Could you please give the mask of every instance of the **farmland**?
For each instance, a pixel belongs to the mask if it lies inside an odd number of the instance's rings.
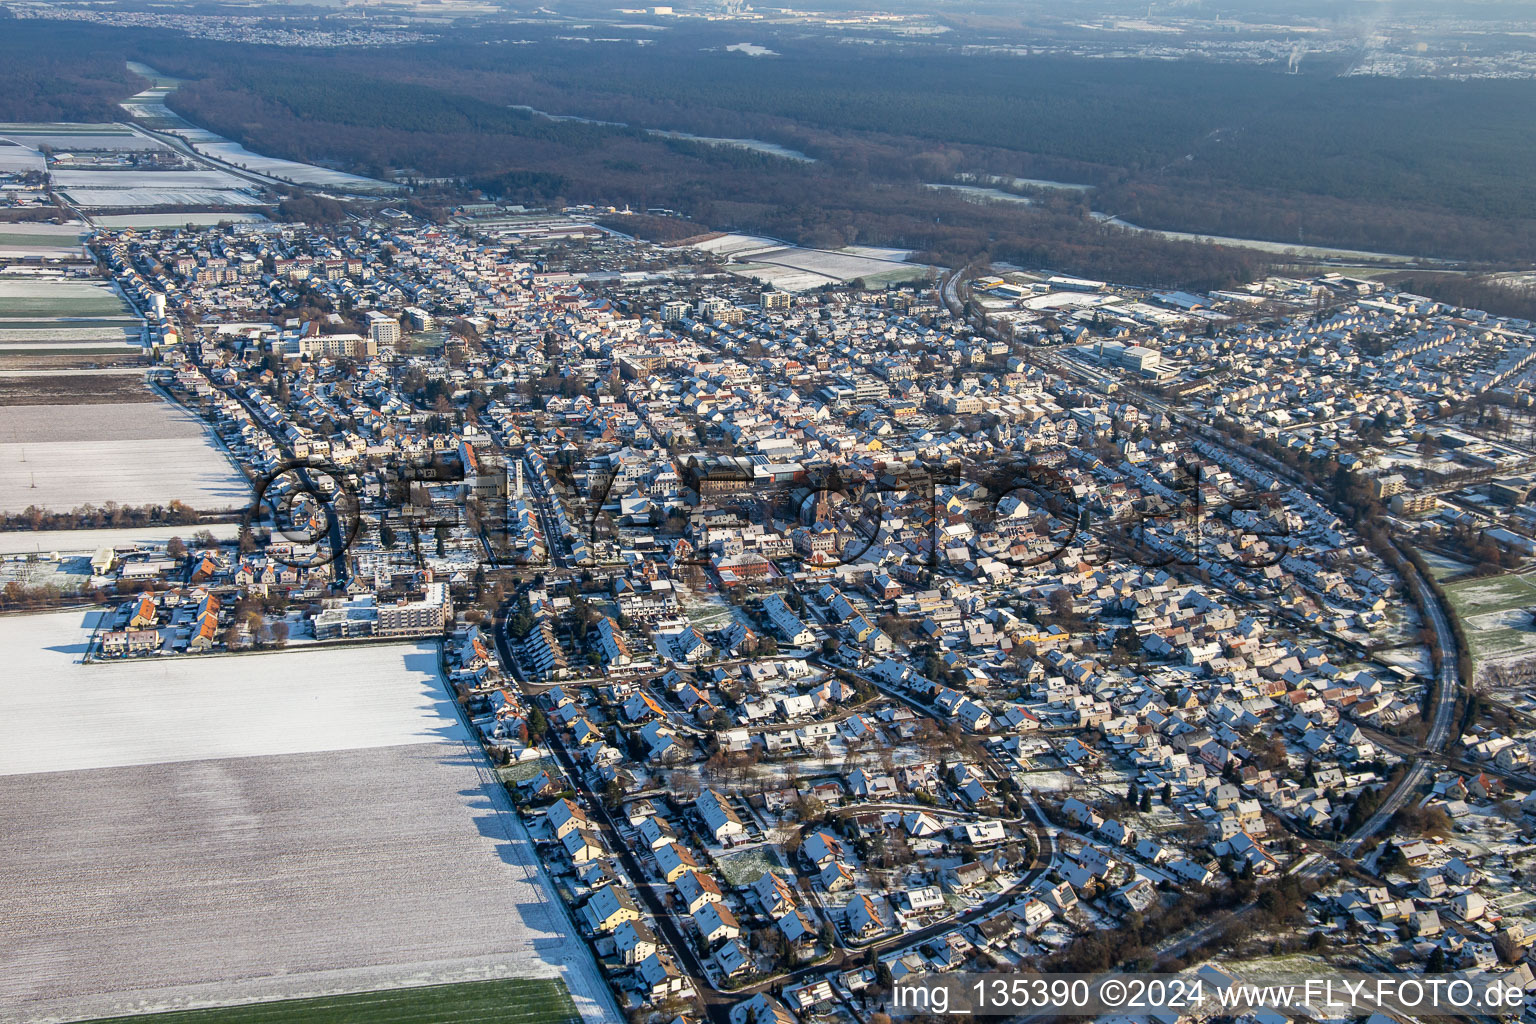
[[[77,223],[61,225],[21,223],[17,224],[0,224],[0,257],[47,257],[77,255],[82,252],[83,226]],[[20,169],[42,169],[37,167],[18,168],[16,159],[7,160],[19,147],[0,145],[0,173]],[[41,155],[37,154],[37,162],[41,162]]]
[[[224,223],[258,223],[267,219],[263,214],[252,212],[164,212],[144,214],[110,214],[93,217],[93,222],[100,228],[158,228],[192,226],[209,226]]]
[[[395,191],[397,187],[387,183],[318,166],[253,153],[241,145],[200,129],[197,133],[182,133],[199,153],[228,164],[276,179],[314,187],[339,187],[363,191]]]
[[[80,150],[145,151],[163,148],[163,144],[119,124],[49,123],[2,123],[0,127],[0,138],[33,149],[46,145],[63,151]]]
[[[564,1024],[581,1020],[568,993],[558,981],[542,979],[507,979],[295,1000],[98,1020],[88,1024],[303,1024],[342,1024],[365,1019],[376,1024],[488,1024]]]
[[[176,499],[200,509],[242,508],[248,496],[247,482],[208,438],[204,425],[186,412],[162,402],[121,402],[88,405],[87,404],[0,405],[0,511],[19,511],[33,505],[54,511],[113,501],[127,505],[164,504]]]
[[[183,140],[196,152],[223,165],[240,168],[265,177],[315,187],[347,188],[356,191],[398,191],[398,186],[353,174],[252,152],[239,143],[197,126],[178,115],[166,105],[165,98],[180,85],[181,79],[163,74],[140,62],[130,61],[128,66],[132,71],[153,81],[152,87],[135,95],[121,105],[131,116],[155,130],[172,134]],[[241,178],[228,175],[236,184],[245,184]]]
[[[330,649],[218,659],[141,660],[99,665],[77,664],[97,614],[76,612],[0,619],[0,638],[8,639],[14,669],[0,686],[0,778],[14,775],[377,748],[415,744],[463,741],[464,735],[436,678],[433,650],[427,645],[393,645],[354,649]],[[90,728],[90,702],[114,695],[123,697],[113,715],[121,726],[102,733],[82,748],[70,737]],[[238,700],[242,708],[238,724],[223,721],[230,700]],[[18,624],[29,621],[40,635],[22,644]],[[60,706],[60,689],[79,697]],[[53,686],[38,686],[39,679],[53,680]]]
[[[130,314],[120,294],[108,284],[83,278],[0,276],[0,511],[13,512],[33,506],[58,512],[111,501],[126,505],[165,504],[176,499],[200,509],[242,508],[248,495],[246,481],[211,441],[203,423],[184,411],[159,400],[134,367],[143,357],[138,344],[142,320]]]
[[[131,208],[162,206],[260,206],[265,201],[255,195],[249,182],[233,174],[218,170],[55,170],[50,172],[54,185],[78,205],[94,209]]]
[[[122,349],[125,344],[137,342],[141,333],[139,321],[109,319],[40,321],[0,320],[0,353],[22,350],[48,348],[64,355],[74,352],[108,352]]]
[[[9,1019],[40,1023],[290,999],[322,999],[283,1010],[272,1006],[168,1018],[175,1021],[374,1019],[569,1020],[557,986],[533,987],[548,1014],[488,1018],[474,1011],[507,998],[507,989],[415,989],[397,997],[331,998],[349,993],[505,978],[563,980],[585,1020],[615,1016],[583,947],[573,944],[520,824],[441,686],[434,644],[394,644],[217,658],[149,659],[89,666],[79,661],[97,614],[76,611],[0,619],[0,641],[12,655],[12,669],[0,683],[0,839],[0,918],[7,922],[7,955],[0,959],[0,1001]]]
[[[125,404],[155,402],[158,398],[145,383],[142,370],[131,368],[83,369],[75,372],[44,370],[0,371],[0,405],[95,404]]]
[[[40,151],[0,139],[0,173],[21,173],[45,170],[45,162]]]
[[[90,530],[32,530],[0,532],[0,555],[67,553],[91,554],[103,547],[146,545],[156,542],[162,543],[173,537],[187,538],[197,530],[206,529],[220,540],[231,540],[239,535],[239,523],[214,523],[193,528],[182,526],[170,526]]]
[[[142,367],[146,361],[140,349],[126,347],[111,351],[77,350],[54,347],[36,347],[18,344],[11,346],[0,344],[0,372],[80,370],[112,368]]]
[[[34,279],[0,276],[0,318],[86,317],[121,314],[125,308],[122,300],[110,285],[97,282],[51,279]]]
[[[801,291],[862,278],[871,283],[884,283],[923,277],[929,270],[926,266],[905,262],[908,252],[903,250],[862,247],[849,247],[837,250],[810,249],[786,244],[773,239],[737,234],[720,234],[694,243],[694,247],[724,256],[729,260],[725,269],[740,276],[760,280],[784,291]]]

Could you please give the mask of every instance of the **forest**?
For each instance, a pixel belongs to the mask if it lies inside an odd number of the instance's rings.
[[[1395,282],[1400,288],[1451,304],[1484,311],[1494,315],[1520,318],[1536,322],[1536,285],[1512,283],[1484,275],[1432,274],[1411,274]]]
[[[0,8],[0,122],[44,121],[108,122],[123,116],[116,103],[142,88],[141,79],[127,71],[120,44],[113,44],[95,28],[60,23],[41,32],[31,31],[27,23],[17,21],[8,9]]]
[[[571,40],[522,24],[517,46],[450,31],[440,42],[386,48],[315,50],[225,43],[159,33],[20,21],[5,45],[26,48],[36,69],[1,101],[7,110],[47,104],[73,75],[82,107],[136,88],[111,63],[117,53],[189,80],[167,100],[183,116],[263,153],[339,166],[372,176],[451,179],[518,202],[612,204],[677,209],[703,229],[758,231],[813,246],[896,245],[952,265],[983,257],[1149,284],[1205,287],[1243,282],[1262,270],[1262,258],[1247,251],[1166,241],[1097,224],[1087,213],[1102,210],[1143,226],[1438,257],[1489,270],[1536,260],[1536,182],[1526,172],[1536,158],[1536,83],[1515,81],[1389,81],[1216,63],[958,55],[922,45],[867,52],[813,36],[765,37],[778,56],[754,58],[724,51],[722,29],[678,28],[644,46]],[[1064,192],[1017,185],[1033,204],[978,204],[923,185],[983,174],[1084,183],[1092,191]],[[813,163],[649,134],[647,128],[767,140],[807,153]],[[527,108],[615,123],[551,119]]]
[[[313,122],[388,133],[388,138],[343,137],[333,154],[363,164],[461,176],[516,169],[558,174],[579,186],[584,177],[536,160],[553,145],[603,151],[600,171],[643,170],[661,192],[727,200],[744,194],[696,181],[692,157],[717,165],[724,154],[675,153],[661,169],[645,158],[657,145],[635,129],[643,127],[773,141],[816,157],[816,171],[856,186],[948,181],[963,172],[1094,184],[1093,206],[1145,226],[1440,257],[1489,264],[1536,259],[1536,183],[1526,171],[1536,159],[1536,84],[1519,81],[1410,81],[1300,74],[1234,64],[954,55],[920,49],[864,53],[816,39],[772,40],[781,55],[759,60],[723,51],[700,29],[641,47],[547,39],[515,47],[454,40],[377,52],[315,55],[266,49],[254,61],[250,50],[193,40],[159,56],[158,68],[199,80],[171,98],[178,110],[217,129],[273,135],[279,107]],[[511,104],[636,126],[630,129],[537,118]],[[749,170],[764,179],[794,176],[769,157]],[[485,148],[437,144],[444,131],[477,137]],[[528,155],[520,164],[504,167],[509,148]]]

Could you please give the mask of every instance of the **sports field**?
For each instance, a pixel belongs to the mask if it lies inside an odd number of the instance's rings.
[[[296,1024],[352,1024],[361,1020],[376,1024],[574,1024],[581,1019],[564,984],[556,979],[526,979],[518,978],[284,1001],[101,1019],[90,1024]]]

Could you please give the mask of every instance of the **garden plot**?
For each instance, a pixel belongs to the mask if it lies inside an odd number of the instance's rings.
[[[182,501],[200,510],[243,508],[249,499],[248,483],[210,440],[204,425],[185,411],[163,403],[116,403],[91,405],[0,406],[0,511],[17,512],[34,505],[49,510],[69,511],[87,504],[100,506],[109,501],[134,506]]]
[[[438,670],[437,647],[426,642],[246,656],[159,658],[87,666],[78,660],[97,613],[70,612],[0,619],[0,638],[15,668],[0,681],[0,858],[0,919],[6,922],[5,952],[0,957],[0,1003],[8,1020],[38,1022],[513,976],[562,978],[588,1021],[618,1019],[595,968],[547,886],[532,847],[478,748],[468,743]]]
[[[783,865],[776,854],[770,847],[760,846],[749,850],[716,858],[716,865],[727,882],[734,886],[748,886],[769,871],[782,871]]]

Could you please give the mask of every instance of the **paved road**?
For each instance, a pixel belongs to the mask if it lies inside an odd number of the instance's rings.
[[[581,771],[557,730],[551,729],[548,735],[548,744],[567,777],[576,789],[589,816],[603,834],[604,841],[618,856],[659,931],[672,950],[680,969],[689,975],[703,1004],[707,1018],[714,1024],[729,1024],[729,1008],[736,1000],[736,996],[727,996],[711,988],[707,980],[709,976],[688,937],[678,928],[636,856],[618,831],[599,795],[586,785]],[[511,652],[507,632],[507,613],[515,596],[497,610],[493,633],[504,671],[526,692],[523,679]]]
[[[1408,582],[1413,586],[1421,608],[1433,629],[1441,666],[1435,677],[1431,723],[1423,747],[1432,754],[1443,751],[1451,737],[1455,707],[1462,683],[1458,673],[1457,647],[1445,610],[1434,591],[1416,572]],[[1352,858],[1379,833],[1426,779],[1432,762],[1418,758],[1371,816],[1336,849],[1340,854]],[[1252,902],[1191,931],[1167,939],[1153,950],[1159,960],[1179,958],[1218,938],[1231,923],[1255,910]],[[1290,468],[1204,424],[1180,417],[1185,426],[1214,446],[1240,456],[1311,492],[1311,486]],[[1102,391],[1111,384],[1131,392],[1136,403],[1157,412],[1179,415],[1169,404],[1129,388],[1115,377],[1044,353],[1040,361],[1059,374],[1074,378]],[[1330,861],[1314,853],[1295,861],[1286,871],[1304,879],[1315,879],[1326,873]],[[1050,1015],[1038,1014],[1017,1019],[1034,1024],[1050,1019]]]
[[[349,538],[343,536],[341,527],[342,513],[336,509],[339,493],[324,503],[328,539],[334,554],[330,563],[333,585],[345,585],[348,575],[346,548]],[[254,423],[267,432],[270,438],[283,450],[292,451],[287,446],[287,439],[265,420],[256,406],[250,401],[242,388],[215,383],[214,385],[244,408]],[[305,466],[296,465],[291,468],[301,483],[301,492],[316,495],[324,495]],[[352,515],[361,516],[360,504],[354,497]],[[282,533],[274,526],[274,539]]]
[[[1436,677],[1431,723],[1424,745],[1427,751],[1438,753],[1445,749],[1451,736],[1455,707],[1461,684],[1458,674],[1457,647],[1445,611],[1433,589],[1415,572],[1412,581],[1419,598],[1420,607],[1425,610],[1436,637],[1435,644],[1440,654],[1440,669]],[[1340,852],[1352,857],[1356,856],[1366,840],[1380,831],[1428,775],[1431,763],[1417,758],[1400,783],[1355,835],[1339,846]]]

